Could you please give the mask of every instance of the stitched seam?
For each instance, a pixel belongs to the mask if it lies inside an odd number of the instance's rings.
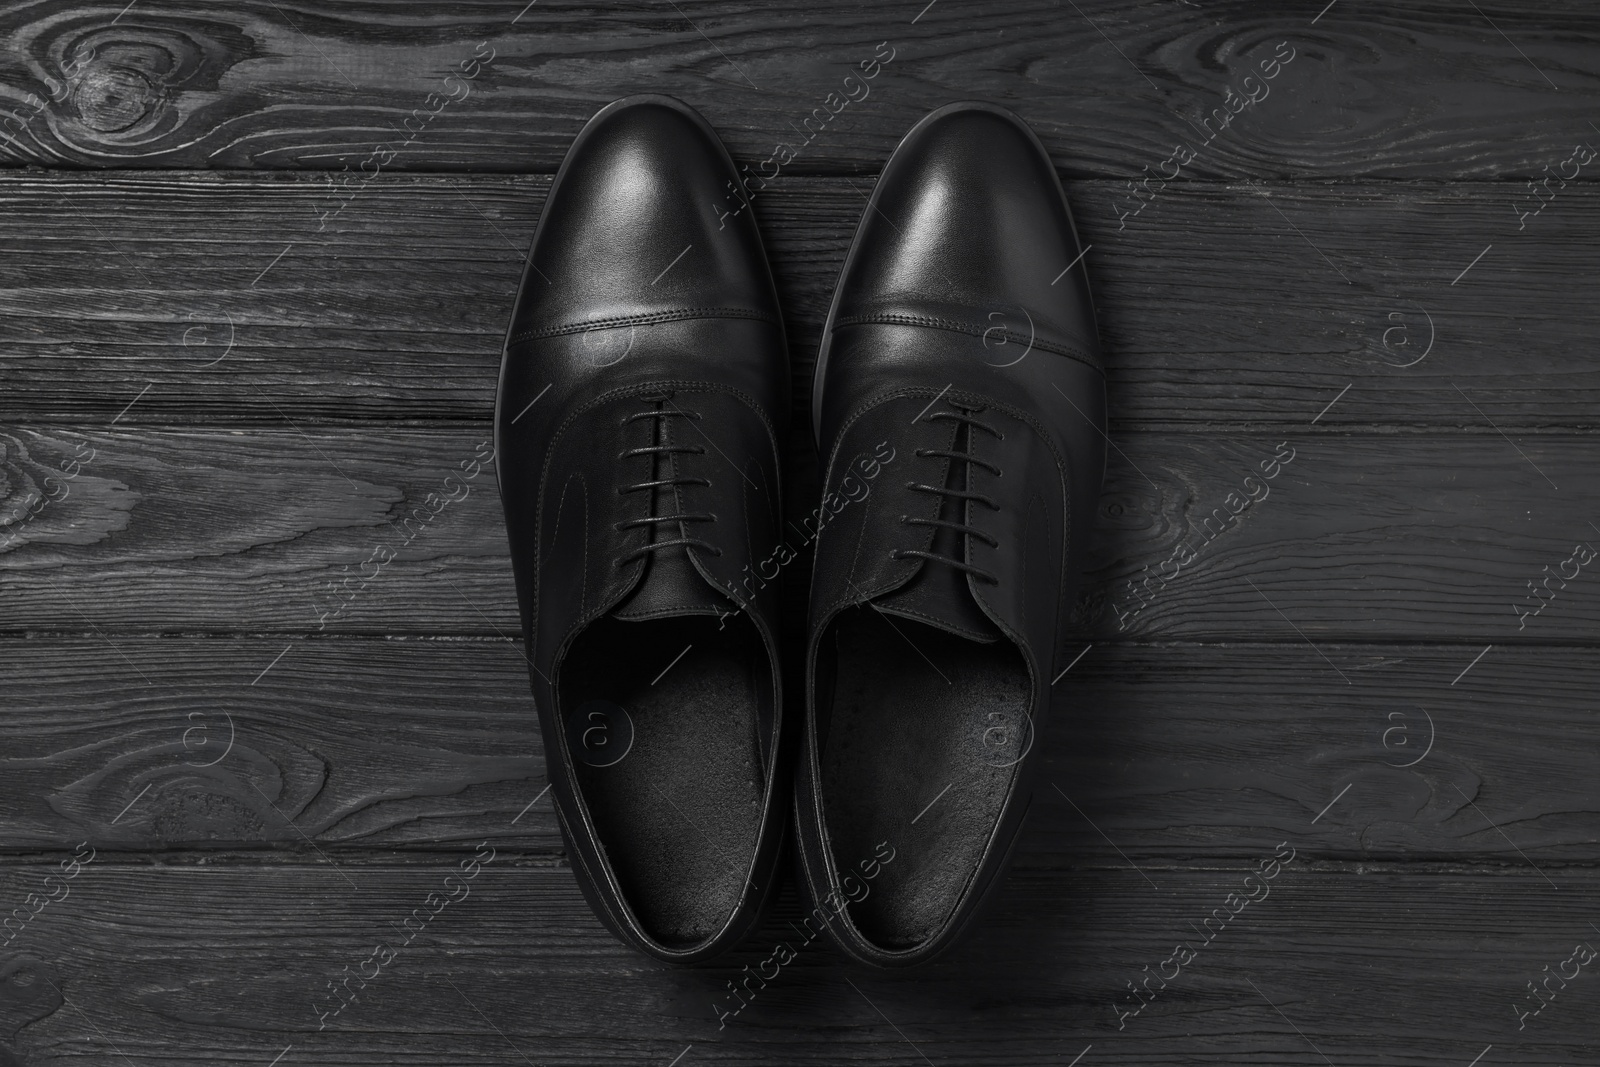
[[[850,590],[859,588],[855,581],[857,567],[866,529],[868,525],[867,516],[864,514],[859,516],[858,535],[853,554],[850,568],[847,578],[845,596],[830,606],[830,611],[850,603],[848,596]],[[818,539],[820,547],[820,534]],[[865,603],[866,599],[859,602]]]
[[[829,617],[845,606],[851,604],[850,595],[852,590],[860,591],[860,587],[855,583],[856,570],[869,516],[865,514],[859,516],[858,535],[845,588],[842,595],[830,604],[823,617]],[[857,415],[849,420],[841,430],[829,463],[827,475],[831,477],[838,455],[838,450],[847,432],[861,416]],[[863,597],[858,603],[866,603],[882,589],[878,589]],[[821,530],[817,538],[819,554],[821,545]],[[877,404],[872,404],[859,414],[863,414]],[[824,479],[824,494],[828,482]]]
[[[1036,492],[1031,492],[1024,509],[1024,525],[1026,526],[1032,516],[1034,507],[1039,506],[1040,519],[1045,525],[1046,547],[1048,543],[1048,510]],[[1024,590],[1028,589],[1026,569],[1031,553],[1023,550],[1020,554],[1020,588]],[[1027,613],[1027,599],[1019,600],[1025,617]],[[1051,649],[1051,668],[1053,672],[1055,652]],[[1057,621],[1059,629],[1060,607],[1057,611]],[[1057,602],[1061,601],[1058,595]]]
[[[945,451],[955,452],[957,443],[961,436],[963,426],[960,422],[956,422],[950,429],[949,439]],[[956,459],[945,456],[940,481],[941,485],[948,486]],[[941,494],[934,497],[932,509],[927,516],[937,522],[943,510],[946,498]],[[929,527],[926,539],[922,546],[922,550],[930,553],[939,534],[938,527]],[[962,502],[964,506],[961,513],[962,518],[970,523],[970,511],[973,501],[967,500]],[[971,432],[968,428],[968,451],[971,452]],[[967,481],[968,489],[962,491],[970,491],[970,466]],[[928,561],[920,561],[922,569],[926,569]],[[967,549],[970,555],[970,538]]]
[[[643,313],[572,323],[526,331],[512,336],[507,342],[508,346],[523,341],[628,325],[648,324],[699,318],[751,319],[776,324],[778,319],[768,313],[739,308],[683,308],[659,312]]]
[[[580,480],[584,510],[584,519],[583,554],[581,564],[580,609],[580,616],[586,613],[588,578],[587,561],[590,536],[590,523],[588,506],[586,482]]]
[[[597,877],[584,855],[583,846],[574,846],[573,851],[574,857],[583,868],[585,876],[592,882],[605,887],[597,894],[607,914],[618,926],[646,941],[654,941],[641,928],[634,916],[627,912],[620,912],[612,906],[611,894],[603,889],[613,889],[621,893],[614,873],[601,855],[602,846],[590,831],[591,827],[586,819],[583,824],[585,831],[585,839],[592,842],[602,867],[600,872],[603,877]],[[563,830],[570,836],[575,837],[566,818],[560,815],[557,807],[558,817],[561,821]]]
[[[855,582],[856,571],[869,518],[863,514],[858,530],[858,535],[847,580],[847,586],[843,596],[830,605],[828,612],[832,612],[851,603],[850,590],[860,591],[861,587]],[[894,583],[890,580],[879,586],[858,603],[864,604],[886,590]],[[930,528],[923,550],[930,550],[938,530]],[[941,500],[934,499],[930,518],[937,519],[941,506]],[[919,573],[926,565],[926,561],[918,561],[917,568],[913,573]],[[951,446],[953,451],[954,435],[959,432],[958,428],[952,430]],[[948,466],[951,461],[945,460],[946,481],[948,477]],[[851,419],[844,429],[848,428],[857,420]],[[831,463],[828,473],[831,478],[833,467]],[[820,530],[817,539],[820,547],[821,534]],[[833,459],[837,461],[837,445]],[[826,482],[824,482],[824,493],[826,496]],[[840,436],[842,441],[844,430]]]
[[[760,562],[753,544],[752,533],[754,523],[751,508],[751,482],[745,478],[741,478],[741,488],[744,505],[744,511],[746,538],[746,551],[752,567],[756,572],[758,578]],[[764,473],[758,463],[756,472],[765,483]],[[775,573],[773,581],[777,577]],[[754,604],[752,597],[752,609]]]
[[[944,395],[988,405],[1007,414],[1032,428],[1049,451],[1057,467],[1064,505],[1070,508],[1070,501],[1067,490],[1067,468],[1064,458],[1041,422],[1030,414],[994,398],[966,391],[947,391]],[[861,406],[844,422],[836,436],[827,469],[830,475],[849,430],[859,421],[879,406],[899,399],[931,395],[935,390],[919,387],[911,387],[882,395]],[[1064,539],[1063,544],[1061,575],[1058,585],[1058,602],[1064,594],[1067,580],[1065,562],[1069,541]],[[832,603],[823,618],[848,602],[847,598],[841,598]],[[1071,518],[1069,509],[1064,518],[1064,538],[1070,537]]]
[[[656,392],[664,388],[703,392],[723,393],[739,400],[760,419],[767,434],[774,461],[778,463],[776,435],[773,425],[767,414],[753,397],[739,389],[711,383],[685,380],[662,381],[639,383],[609,391],[570,411],[551,435],[538,482],[539,496],[535,517],[534,530],[540,531],[545,513],[550,469],[562,440],[574,421],[591,410],[617,399]],[[543,564],[542,539],[535,536],[535,585],[532,601],[534,624],[532,632],[536,635],[543,584],[537,577]],[[581,612],[569,634],[590,621]],[[559,645],[552,656],[552,667],[563,651]]]
[[[557,505],[557,514],[555,526],[551,538],[552,544],[558,539],[559,531],[564,515],[564,504],[567,493],[573,480],[580,476],[575,473],[570,475],[564,484]],[[538,633],[538,614],[535,610],[530,630],[533,637],[533,644],[537,645]],[[537,597],[538,582],[536,570],[535,579],[535,597]],[[530,647],[527,651],[530,657],[533,655],[534,649]],[[536,522],[535,529],[537,533],[538,526]],[[558,695],[553,692],[553,697]]]
[[[876,315],[851,316],[835,320],[834,329],[853,325],[886,324],[921,326],[982,337],[993,329],[981,330],[972,325],[955,320],[902,313],[885,313]],[[1002,328],[1003,335],[1009,340],[1025,343],[1031,341],[1034,348],[1066,355],[1089,364],[1098,370],[1103,369],[1099,358],[1073,345],[1028,337],[1008,328]]]
[[[962,635],[976,639],[986,641],[990,635],[977,631],[958,626],[952,626],[948,621],[917,610],[897,605],[891,609],[879,609],[896,614],[905,614],[914,615],[935,624],[941,629],[954,630]]]
[[[665,459],[666,476],[677,483],[685,472],[679,468],[683,458],[676,452],[659,453],[658,462],[652,462],[651,478],[661,477],[659,459]],[[675,438],[673,420],[663,417],[658,420],[660,444],[668,448],[677,447],[681,443]],[[689,513],[685,496],[685,485],[675,484],[670,487],[676,513],[681,515]],[[677,525],[677,537],[688,539],[688,522],[681,520],[672,525]],[[646,564],[647,570],[657,567],[661,561],[660,555],[651,554]],[[687,545],[678,547],[687,562],[690,554]],[[666,411],[673,397],[669,396],[662,401],[662,411]],[[652,524],[652,540],[658,527]],[[673,404],[675,410],[683,410]]]
[[[967,499],[962,502],[961,516],[963,523],[970,527],[976,528],[975,520],[977,500]],[[974,565],[974,555],[977,549],[978,539],[962,534],[964,542],[964,560],[969,566]],[[977,458],[977,435],[969,424],[967,428],[967,454]],[[973,490],[976,477],[974,465],[969,463],[966,468],[966,487],[969,492]],[[972,593],[974,574],[963,575],[968,592]]]
[[[1060,578],[1058,587],[1057,602],[1060,606],[1056,614],[1057,640],[1070,615],[1073,606],[1066,604],[1064,595],[1069,583],[1068,565],[1070,554],[1072,532],[1073,488],[1069,481],[1065,465],[1058,468],[1061,480],[1063,507],[1062,511],[1063,523],[1062,544],[1060,558]],[[1049,700],[1049,688],[1041,688],[1040,699]],[[1051,670],[1054,663],[1054,655],[1052,651]]]

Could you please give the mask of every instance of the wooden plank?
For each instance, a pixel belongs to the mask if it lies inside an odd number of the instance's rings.
[[[1451,436],[1299,434],[1280,437],[1124,434],[1112,454],[1082,612],[1084,638],[1266,639],[1301,646],[1307,666],[1343,683],[1309,642],[1407,640],[1464,642],[1472,653],[1487,643],[1593,642],[1600,638],[1600,599],[1590,589],[1596,565],[1574,546],[1600,543],[1587,502],[1600,494],[1592,437],[1548,435],[1516,441],[1498,434]],[[233,632],[514,635],[519,632],[500,502],[487,465],[464,477],[490,449],[487,424],[469,428],[403,429],[172,430],[56,427],[3,434],[6,533],[0,549],[5,631],[140,633]],[[807,577],[800,562],[787,571],[793,609],[802,611]],[[789,494],[795,518],[812,505],[803,485]]]
[[[478,0],[441,10],[420,0],[356,9],[322,0],[278,3],[93,5],[76,0],[38,0],[9,7],[0,29],[15,44],[0,73],[13,123],[3,159],[42,165],[356,169],[363,163],[419,170],[551,172],[584,120],[609,100],[634,93],[667,91],[701,108],[753,171],[783,142],[800,148],[794,172],[871,172],[921,114],[950,100],[980,98],[1006,103],[1034,122],[1055,156],[1074,174],[1126,178],[1169,159],[1180,141],[1198,151],[1190,167],[1198,177],[1536,177],[1589,135],[1600,83],[1593,57],[1600,32],[1591,12],[1555,1],[1463,5],[1420,0],[1377,6],[1307,2],[1267,11],[1245,0],[1200,5],[1086,0],[1074,7],[1029,0],[986,3],[982,17],[916,0],[872,6],[834,0],[797,7],[721,1],[671,6]],[[1209,136],[1199,125],[1228,99],[1244,110],[1235,124]],[[845,82],[877,57],[890,57],[870,81]]]
[[[590,916],[568,872],[498,851],[406,945],[399,926],[460,868],[453,854],[432,868],[349,867],[353,886],[315,865],[177,867],[126,863],[100,853],[15,940],[16,965],[33,982],[7,991],[13,1045],[25,1063],[265,1064],[292,1047],[284,1061],[305,1064],[487,1064],[702,1063],[1063,1065],[1087,1049],[1098,1064],[1391,1063],[1461,1067],[1494,1045],[1491,1062],[1554,1065],[1593,1062],[1592,962],[1518,1031],[1517,1008],[1530,1000],[1524,984],[1559,969],[1578,943],[1592,944],[1593,869],[1571,872],[1558,893],[1531,872],[1319,863],[1288,834],[1274,878],[1243,881],[1271,853],[1224,868],[1155,870],[1156,888],[1130,870],[1014,874],[978,935],[944,960],[911,974],[847,973],[827,947],[802,941],[793,904],[726,964],[688,969],[658,965],[615,943]],[[717,1008],[732,1002],[727,983],[758,972],[781,940],[796,952],[721,1028]],[[58,864],[17,864],[0,875],[0,899],[23,901]],[[1131,1016],[1129,984],[1161,971],[1182,942],[1194,955]],[[1200,926],[1235,893],[1267,894],[1203,936]],[[329,985],[349,978],[352,1001],[334,1016]]]
[[[1600,724],[1591,707],[1599,669],[1592,652],[1562,647],[1497,648],[1452,687],[1472,653],[1457,646],[1322,646],[1357,684],[1347,689],[1296,645],[1096,645],[1058,683],[1060,717],[1037,741],[1046,757],[1018,864],[1031,868],[1225,861],[1269,851],[1287,832],[1320,855],[1365,860],[1460,860],[1536,865],[1556,876],[1570,865],[1600,861]],[[498,641],[430,639],[86,638],[6,639],[1,660],[0,852],[62,849],[86,838],[112,850],[306,850],[313,840],[330,862],[359,863],[404,850],[468,847],[480,839],[531,854],[561,850],[526,673],[516,649]],[[962,783],[929,782],[927,794],[960,803]]]
[[[420,845],[458,845],[488,837],[526,849],[558,852],[561,842],[549,800],[530,805],[546,788],[542,748],[520,649],[498,640],[287,641],[274,639],[91,639],[12,641],[0,674],[7,697],[0,729],[5,801],[4,847],[25,851],[88,838],[118,850],[274,848],[383,849]]]
[[[548,179],[382,175],[318,234],[323,183],[313,177],[198,174],[66,175],[0,177],[0,297],[0,418],[11,421],[263,423],[487,418],[504,328]],[[1485,433],[1594,430],[1600,398],[1593,339],[1600,330],[1600,305],[1581,297],[1594,287],[1593,238],[1600,229],[1600,192],[1573,184],[1518,230],[1517,192],[1501,184],[1241,185],[1176,181],[1119,231],[1114,183],[1084,182],[1069,187],[1083,226],[1108,355],[1112,425],[1120,429],[1424,427]],[[821,323],[870,180],[795,178],[758,203],[790,328],[797,412],[805,400]]]

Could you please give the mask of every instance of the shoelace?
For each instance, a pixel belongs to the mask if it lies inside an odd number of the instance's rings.
[[[973,429],[982,430],[1003,441],[1005,434],[996,428],[971,417],[984,409],[951,403],[955,411],[934,412],[926,416],[928,420],[950,420],[966,428],[965,443],[970,450]],[[959,559],[927,551],[900,549],[891,553],[893,559],[913,557],[946,564],[991,584],[998,584],[998,578],[990,572]],[[906,484],[909,490],[934,494],[946,500],[981,503],[996,512],[1001,506],[992,498],[982,493],[912,482]],[[927,526],[952,530],[960,534],[980,540],[992,547],[998,547],[998,540],[969,524],[947,520],[922,518],[900,515],[901,524]],[[999,477],[1004,477],[1001,468],[966,451],[938,449],[917,449],[914,454],[918,457],[940,458],[966,463],[969,482],[971,467],[979,467]],[[963,436],[958,430],[956,442],[961,443]]]
[[[680,537],[653,541],[614,561],[617,568],[659,549],[678,546],[702,549],[720,557],[722,551],[710,542],[696,538]],[[622,423],[628,425],[641,420],[655,420],[652,438],[660,438],[667,418],[678,417],[699,421],[702,415],[664,406],[671,397],[648,397],[663,406],[630,415]],[[673,515],[654,515],[615,523],[613,528],[619,531],[640,527],[652,527],[664,523],[715,522],[716,515],[708,513],[684,513]],[[704,455],[704,447],[667,444],[654,444],[622,451],[618,456],[619,461],[641,456],[668,457],[674,454]],[[659,478],[619,487],[619,495],[674,486],[689,485],[712,486],[708,479],[696,477]],[[654,467],[660,460],[652,460]]]

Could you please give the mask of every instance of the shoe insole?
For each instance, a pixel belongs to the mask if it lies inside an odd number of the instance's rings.
[[[686,617],[636,622],[602,618],[577,638],[563,665],[560,681],[568,747],[572,753],[578,785],[612,869],[638,921],[653,938],[667,945],[686,946],[704,941],[723,927],[747,881],[758,831],[764,783],[757,723],[772,721],[772,682],[764,647],[749,620],[739,615],[726,618]],[[592,744],[583,743],[588,719],[600,729]]]
[[[865,938],[887,949],[905,949],[921,943],[944,927],[974,875],[1011,788],[1018,762],[1034,741],[1027,714],[1030,686],[1025,660],[1009,641],[975,642],[911,620],[860,607],[840,616],[829,629],[835,664],[821,763],[823,812],[837,868],[860,875],[862,860],[871,860],[882,842],[895,854],[866,885],[866,896],[848,906],[850,919]]]

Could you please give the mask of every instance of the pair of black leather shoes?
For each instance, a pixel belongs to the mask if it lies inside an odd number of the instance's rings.
[[[1104,465],[1104,383],[1081,249],[1055,171],[1035,135],[1006,110],[958,103],[929,114],[901,142],[876,186],[845,264],[824,332],[811,411],[825,472],[823,501],[804,523],[785,525],[779,475],[791,401],[782,316],[749,199],[727,150],[700,115],[672,98],[642,95],[608,105],[580,133],[550,188],[508,333],[496,409],[497,459],[534,695],[540,712],[551,791],[577,877],[596,914],[623,940],[662,960],[696,963],[735,945],[752,930],[773,894],[792,804],[810,931],[825,931],[849,957],[886,967],[924,961],[951,944],[999,882],[1032,797],[1030,779]],[[815,547],[802,722],[782,707],[776,572],[810,541]]]

